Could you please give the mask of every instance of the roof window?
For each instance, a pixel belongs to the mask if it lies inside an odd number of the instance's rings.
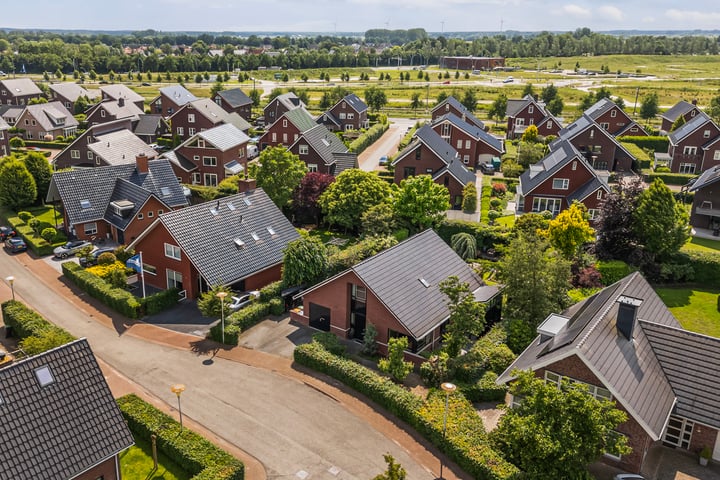
[[[44,387],[53,383],[54,383],[54,378],[51,371],[49,366],[43,366],[35,369],[35,374],[38,381],[41,387]]]
[[[425,279],[422,277],[420,277],[419,280],[425,288],[429,288],[430,287],[430,283]]]
[[[89,200],[85,199],[80,201],[80,205],[82,209],[87,209],[91,208],[91,204]]]
[[[260,239],[259,235],[255,232],[251,232],[251,236],[255,242],[260,241]]]

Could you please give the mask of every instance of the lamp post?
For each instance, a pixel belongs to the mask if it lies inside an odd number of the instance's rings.
[[[446,395],[445,407],[443,421],[443,447],[445,444],[448,411],[449,397],[450,393],[454,392],[457,388],[455,384],[449,382],[445,382],[441,384],[442,391],[445,391]],[[438,480],[443,480],[443,458],[441,452],[440,463],[440,475]]]
[[[14,285],[15,277],[11,275],[11,276],[6,277],[5,279],[9,285],[11,289],[12,294],[12,298],[13,302],[15,300],[14,289]]]
[[[221,291],[216,294],[216,295],[221,301],[221,322],[222,342],[224,345],[224,298],[228,295],[226,291]]]
[[[171,386],[171,391],[176,394],[178,402],[179,418],[181,430],[182,433],[183,427],[183,419],[181,406],[181,402],[180,398],[182,393],[185,389],[185,384],[175,384]]]

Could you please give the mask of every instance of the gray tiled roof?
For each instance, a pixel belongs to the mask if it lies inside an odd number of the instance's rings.
[[[134,441],[86,339],[80,339],[0,369],[0,431],[5,432],[0,473],[0,478],[18,480],[51,479],[71,479],[88,469],[130,447]],[[35,371],[44,367],[48,368],[54,381],[46,386],[40,386]]]
[[[194,108],[195,112],[205,117],[214,124],[224,122],[228,114],[225,110],[210,99],[203,98],[187,103]],[[179,110],[173,115],[176,115],[185,110]]]
[[[654,440],[661,438],[666,421],[675,403],[675,396],[670,384],[657,359],[643,328],[635,328],[633,341],[629,341],[617,331],[618,300],[621,295],[642,300],[636,318],[676,328],[680,325],[644,278],[637,271],[559,314],[571,320],[554,338],[541,342],[540,337],[536,338],[505,372],[498,377],[498,383],[505,383],[512,380],[511,372],[516,369],[522,370],[543,368],[574,355],[583,361],[617,400]]]
[[[114,131],[132,128],[132,123],[130,119],[121,119],[114,121],[92,125],[84,132],[78,136],[55,157],[52,161],[53,165],[56,159],[64,155],[68,151],[73,150],[78,145],[83,145],[88,144],[88,138],[97,136]]]
[[[608,194],[610,190],[608,184],[604,180],[597,176],[594,176],[593,178],[568,195],[566,199],[569,207],[575,199],[576,200],[581,201],[594,192],[601,188]]]
[[[317,124],[312,116],[305,108],[301,107],[299,108],[295,108],[284,113],[280,118],[285,118],[295,126],[302,133],[307,131],[317,126]]]
[[[703,113],[701,113],[675,130],[671,132],[668,136],[671,144],[674,145],[681,141],[689,135],[701,128],[707,123],[713,122],[708,116]]]
[[[159,130],[159,126],[161,122],[165,122],[162,115],[156,114],[144,114],[140,115],[137,123],[134,128],[133,132],[137,135],[157,135]]]
[[[320,114],[316,120],[317,123],[323,123],[328,120],[338,127],[342,126],[338,118],[329,110],[325,112],[324,111],[321,115]]]
[[[124,231],[130,222],[151,196],[151,192],[124,179],[118,178],[115,183],[114,188],[109,200],[108,206],[104,215],[105,220],[109,223]],[[128,210],[125,216],[120,216],[116,214],[111,206],[111,202],[117,202],[120,201],[128,201],[133,204],[133,208]]]
[[[526,96],[522,99],[508,99],[506,107],[506,117],[513,117],[517,115],[528,103],[531,103],[531,100]]]
[[[586,110],[584,113],[594,120],[595,120],[605,113],[617,105],[613,101],[608,98],[602,98]]]
[[[171,85],[159,89],[159,92],[172,100],[176,105],[181,106],[189,102],[197,100],[198,98],[181,85]]]
[[[27,105],[26,110],[32,117],[36,119],[38,123],[45,131],[50,131],[62,128],[78,127],[79,123],[70,112],[66,109],[62,103],[58,101],[31,105]]]
[[[103,160],[110,165],[117,165],[129,163],[134,164],[137,155],[142,153],[151,159],[157,157],[157,152],[153,149],[136,135],[128,130],[119,130],[104,134],[95,136],[96,141],[88,145],[88,149]]]
[[[668,110],[661,115],[661,117],[670,121],[673,122],[681,115],[684,115],[691,110],[697,106],[683,100],[682,100],[676,104]]]
[[[560,139],[551,144],[551,152],[539,162],[530,166],[530,168],[522,173],[520,177],[520,185],[519,189],[522,195],[526,195],[539,185],[550,178],[560,169],[572,160],[576,160],[584,164],[587,169],[594,174],[594,171],[577,149],[568,141],[568,140]]]
[[[303,132],[293,144],[306,143],[322,158],[326,165],[330,165],[336,162],[335,154],[341,154],[348,153],[348,150],[344,143],[334,134],[328,130],[325,126],[313,123],[313,127]]]
[[[203,139],[219,150],[223,152],[233,148],[236,148],[249,141],[249,137],[244,133],[233,125],[229,124],[223,124],[198,133],[195,136]],[[184,143],[189,143],[196,139],[192,138]]]
[[[65,82],[61,83],[50,84],[49,89],[66,99],[74,103],[79,97],[83,96],[91,100],[97,98],[99,92],[95,91],[94,93],[87,90],[77,83],[71,82]]]
[[[249,132],[249,129],[252,128],[251,124],[236,112],[228,113],[225,119],[225,122],[234,126],[239,130],[243,132]]]
[[[359,113],[366,111],[368,107],[356,94],[352,93],[345,97],[341,100],[346,102],[355,110]]]
[[[43,93],[32,80],[28,78],[17,78],[11,79],[7,78],[0,81],[1,84],[14,96],[36,95],[40,95]]]
[[[18,105],[0,105],[0,116],[7,121],[11,125],[15,123],[22,113],[26,107]]]
[[[720,398],[717,393],[717,386],[720,381],[720,339],[688,331],[683,329],[641,320],[640,324],[677,398],[677,402],[674,413],[682,417],[716,428],[720,428]]]
[[[453,96],[451,95],[438,105],[432,109],[434,113],[438,108],[440,108],[447,103],[465,115],[465,121],[473,124],[480,128],[484,128],[484,123],[476,117],[460,102]]]
[[[103,219],[115,187],[117,179],[122,178],[151,192],[164,203],[171,207],[187,206],[187,201],[168,160],[149,160],[148,165],[149,172],[145,174],[139,174],[134,163],[63,171],[54,173],[51,182],[47,197],[48,202],[61,200],[71,225]],[[163,187],[169,188],[171,196],[163,196]],[[84,199],[90,203],[89,208],[82,208],[81,203]]]
[[[394,165],[407,155],[415,150],[418,144],[421,143],[427,146],[431,150],[447,165],[454,159],[458,158],[458,152],[450,145],[438,134],[430,126],[426,124],[416,131],[415,136],[415,140],[408,145],[404,150],[400,152],[392,164]]]
[[[104,85],[99,87],[100,91],[110,98],[116,100],[120,98],[124,98],[128,102],[132,103],[137,102],[144,101],[144,97],[143,97],[131,89],[126,86],[122,84],[112,84],[110,85]]]
[[[247,95],[239,88],[232,88],[234,89],[223,90],[217,94],[225,100],[230,106],[234,108],[246,105],[252,105],[253,103],[252,99]]]
[[[467,169],[463,163],[458,159],[452,159],[449,163],[433,174],[433,180],[435,180],[448,171],[461,185],[467,185],[467,183],[476,183],[476,175]]]
[[[99,103],[94,107],[91,107],[88,111],[88,115],[101,108],[106,110],[110,115],[115,117],[115,119],[121,119],[130,118],[136,121],[142,115],[144,114],[143,110],[133,103],[126,100],[122,106],[115,100],[106,100]]]
[[[463,120],[452,113],[449,113],[438,118],[431,124],[436,125],[445,121],[449,122],[454,126],[462,130],[471,136],[485,143],[494,149],[499,153],[503,152],[504,148],[503,140],[500,139],[486,132],[484,129],[463,121]]]
[[[588,115],[584,114],[574,122],[559,131],[557,140],[556,138],[549,146],[552,151],[554,145],[564,139],[568,140],[572,139],[582,132],[591,127],[597,127],[598,134],[606,136],[615,146],[619,150],[630,158],[634,158],[615,138],[604,129],[599,127]]]
[[[291,110],[300,107],[305,107],[305,105],[296,94],[292,92],[288,92],[280,95],[276,98],[278,102],[282,104],[289,110]]]
[[[168,160],[172,163],[180,167],[189,172],[194,170],[198,168],[198,167],[194,162],[187,158],[177,151],[173,150],[169,150],[161,154],[159,158],[163,158]]]
[[[692,192],[696,191],[707,186],[720,181],[720,166],[716,166],[703,172],[692,185],[689,189]]]
[[[346,170],[351,169],[355,169],[359,168],[358,157],[356,153],[347,152],[345,153],[336,153],[333,155],[335,159],[335,168],[333,173],[335,177]]]
[[[181,249],[209,285],[235,283],[253,274],[282,262],[284,250],[289,242],[299,238],[297,231],[261,188],[159,215],[159,221],[173,237]],[[133,246],[143,240],[141,235],[134,241]],[[234,239],[244,242],[241,247],[236,244]],[[257,242],[252,237],[253,232],[260,238]],[[218,214],[214,216],[210,209],[216,209]],[[268,228],[274,230],[275,236],[269,232]],[[234,209],[228,208],[229,203],[233,205]],[[245,203],[245,199],[249,200],[250,206]],[[152,228],[158,228],[156,223]]]

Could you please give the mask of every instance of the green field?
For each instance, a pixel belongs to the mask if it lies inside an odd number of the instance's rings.
[[[692,288],[655,288],[658,294],[684,328],[691,331],[720,338],[720,313],[717,308],[719,291],[698,287]]]
[[[188,480],[191,476],[170,460],[163,454],[158,451],[158,470],[153,470],[154,466],[152,456],[150,444],[142,440],[136,439],[136,444],[120,454],[121,477],[125,480]]]
[[[691,237],[688,241],[682,248],[682,250],[687,251],[696,251],[717,253],[720,249],[720,240],[715,240],[695,237]]]

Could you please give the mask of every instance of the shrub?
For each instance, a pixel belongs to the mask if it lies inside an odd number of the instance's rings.
[[[400,383],[409,375],[413,368],[413,363],[404,361],[404,353],[408,346],[408,341],[407,337],[399,337],[397,338],[390,338],[388,342],[388,357],[381,359],[378,364],[379,370],[388,374],[396,381]]]
[[[462,210],[467,213],[474,213],[477,208],[477,188],[473,182],[468,182],[465,186],[463,190]]]
[[[462,232],[456,234],[451,237],[451,248],[464,260],[473,259],[477,257],[477,242],[474,236],[468,233]]]
[[[349,268],[366,259],[380,252],[397,244],[397,240],[392,236],[369,236],[357,243],[343,250],[339,250],[328,257],[328,276],[331,276]]]
[[[583,288],[597,288],[602,286],[602,276],[596,267],[590,266],[582,269],[575,275],[572,282],[574,287]]]
[[[504,197],[507,191],[507,185],[504,183],[497,182],[492,184],[492,192],[493,196],[502,197]]]
[[[278,281],[271,283],[260,289],[260,293],[259,302],[267,302],[276,297],[280,297],[281,292],[283,287],[282,281],[278,280]]]
[[[459,220],[447,220],[437,228],[438,235],[449,245],[451,245],[452,236],[462,232],[472,234],[476,239],[478,248],[482,249],[493,248],[498,246],[507,244],[509,240],[509,231],[503,227],[483,225],[478,223]]]
[[[671,171],[672,170],[668,167],[664,166],[660,166],[654,169],[655,174],[656,173],[670,173]]]
[[[372,144],[383,135],[385,131],[389,128],[389,124],[387,122],[383,123],[379,123],[370,128],[362,135],[349,144],[349,151],[355,153],[359,154]]]
[[[284,301],[280,298],[276,297],[271,299],[268,303],[269,307],[269,313],[272,315],[278,316],[283,314],[285,309],[284,308]]]
[[[377,344],[376,339],[378,332],[376,327],[371,323],[367,323],[363,336],[363,346],[361,352],[366,355],[373,356],[377,354]]]
[[[667,152],[669,144],[669,138],[666,136],[623,136],[621,139],[623,143],[631,143],[643,149],[650,149],[656,152]]]
[[[431,355],[427,361],[422,363],[420,367],[420,375],[424,384],[429,387],[438,388],[442,382],[446,381],[448,377],[448,363],[449,355],[445,352],[440,352],[436,355]]]
[[[144,308],[144,315],[152,315],[168,309],[176,305],[179,298],[179,290],[176,288],[170,288],[170,289],[153,294],[142,299],[141,302]]]
[[[21,340],[21,348],[31,355],[37,354],[68,343],[76,339],[71,334],[63,329],[52,324],[43,317],[19,301],[11,300],[3,303],[1,307],[4,322],[7,328],[11,330],[13,335]]]
[[[472,384],[460,384],[459,387],[467,399],[472,402],[478,402],[501,401],[504,399],[507,389],[507,385],[496,385],[495,382],[498,376],[494,371],[486,371],[481,378]]]
[[[124,276],[128,268],[122,263],[118,261],[111,263],[105,263],[101,264],[98,257],[98,265],[93,266],[86,269],[85,271],[92,274],[97,276],[105,280],[109,280],[113,274],[113,272],[118,271]]]
[[[17,215],[23,222],[24,223],[29,225],[29,221],[34,218],[33,214],[27,211],[19,211]]]
[[[312,335],[312,340],[323,346],[322,347],[326,350],[332,354],[341,357],[345,356],[346,348],[343,344],[341,344],[337,336],[329,332],[317,332]]]
[[[169,416],[142,400],[134,394],[129,394],[118,399],[117,403],[134,437],[150,442],[151,435],[156,435],[158,449],[186,471],[193,475],[192,480],[244,480],[244,467],[243,463],[196,433],[186,428],[181,431],[179,423]]]
[[[659,178],[663,180],[667,185],[686,185],[689,181],[698,176],[693,174],[667,173],[649,173],[644,175],[644,180],[648,183],[652,183],[654,179]]]
[[[77,285],[78,287],[114,310],[130,318],[140,318],[141,314],[142,306],[139,299],[126,290],[113,287],[101,278],[87,271],[74,262],[63,262],[62,267],[63,275]]]
[[[238,345],[240,335],[242,331],[239,325],[228,322],[227,316],[225,320],[224,344],[234,346]],[[209,330],[208,338],[223,344],[222,322],[219,322]]]
[[[503,203],[501,199],[497,198],[492,198],[490,201],[490,207],[494,210],[500,210],[502,209],[502,205]]]
[[[226,317],[226,323],[229,322],[238,326],[243,331],[253,326],[268,315],[270,307],[269,303],[256,301],[242,309],[235,312]]]
[[[52,243],[57,235],[57,231],[54,227],[49,227],[42,230],[40,235],[46,242],[51,243]]]
[[[498,218],[502,216],[502,212],[500,212],[496,210],[491,210],[489,211],[488,212],[488,218],[490,222],[492,222],[496,220]]]
[[[524,170],[523,166],[519,164],[513,160],[507,159],[502,162],[501,167],[501,171],[506,178],[518,178]]]
[[[601,276],[602,285],[608,286],[620,280],[634,271],[632,267],[626,263],[620,260],[611,260],[607,261],[598,261],[596,267]]]
[[[101,254],[100,254],[97,259],[98,265],[107,266],[111,265],[116,264],[117,260],[117,257],[111,252],[105,252]]]

